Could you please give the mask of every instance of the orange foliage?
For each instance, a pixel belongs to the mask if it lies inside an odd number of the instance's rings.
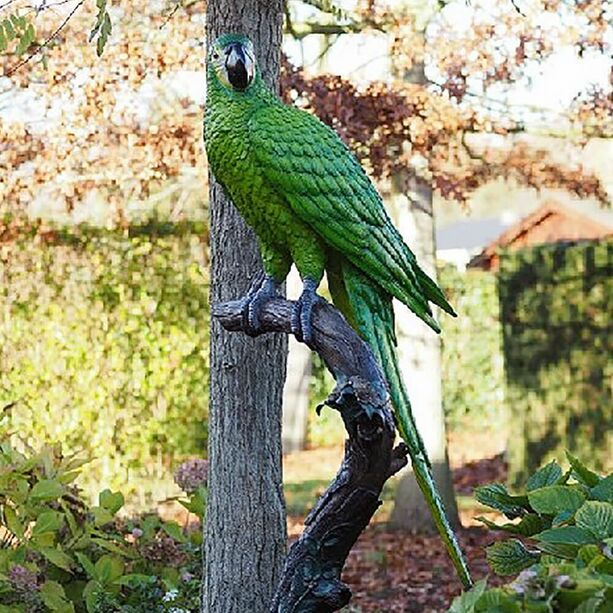
[[[31,63],[11,76],[8,86],[17,90],[32,90],[50,118],[41,124],[23,125],[0,121],[0,166],[3,170],[0,185],[0,217],[9,214],[14,221],[39,202],[43,205],[53,201],[53,210],[71,209],[98,193],[108,208],[112,223],[124,223],[126,203],[145,200],[187,171],[205,193],[206,169],[201,143],[201,107],[187,99],[177,100],[176,94],[168,91],[170,78],[179,70],[193,71],[206,87],[201,74],[204,56],[202,19],[185,14],[165,24],[165,17],[149,7],[149,2],[113,2],[114,33],[100,59],[94,47],[87,38],[95,16],[93,3],[85,4],[60,35],[59,45],[49,49],[47,70],[39,63]],[[42,37],[56,28],[61,16],[51,17],[45,13],[40,23]],[[12,56],[0,56],[0,69],[6,71],[16,63]],[[153,102],[149,108],[143,107],[143,93],[146,89]]]
[[[0,122],[0,217],[6,225],[21,224],[48,208],[70,212],[97,199],[106,207],[108,224],[129,224],[141,201],[168,195],[172,221],[185,215],[180,188],[166,194],[169,185],[190,185],[191,192],[206,193],[206,167],[201,140],[202,107],[188,99],[178,99],[170,83],[178,71],[189,71],[189,79],[201,79],[204,93],[203,6],[194,2],[189,10],[180,9],[170,18],[145,1],[114,0],[109,6],[114,28],[101,59],[87,36],[95,20],[95,3],[86,1],[47,50],[48,69],[37,58],[7,79],[0,80],[0,88],[34,92],[50,120],[35,125]],[[557,39],[565,38],[579,49],[602,49],[607,26],[600,1],[564,2],[552,0],[541,2],[543,15],[562,10],[580,12],[585,27],[576,30],[571,19],[546,32],[540,23],[517,14],[511,3],[487,3],[489,15],[476,1],[472,25],[459,36],[444,18],[435,18],[426,48],[414,34],[415,20],[411,14],[392,11],[384,1],[360,1],[357,15],[367,27],[390,31],[397,74],[412,69],[428,55],[445,81],[440,88],[404,83],[389,84],[375,83],[362,91],[341,77],[326,75],[311,78],[285,62],[281,77],[284,99],[309,109],[339,132],[375,177],[402,176],[415,171],[415,159],[421,160],[419,173],[444,197],[464,201],[473,190],[496,177],[507,177],[533,187],[563,187],[582,197],[609,198],[597,178],[579,166],[564,166],[550,160],[548,154],[522,143],[474,153],[466,144],[465,134],[487,132],[502,135],[521,131],[523,127],[466,98],[468,77],[479,76],[485,84],[518,79],[528,62],[541,60],[553,51]],[[594,89],[577,98],[568,116],[586,135],[605,135],[611,124],[611,93]],[[44,40],[61,24],[64,14],[44,11],[36,19],[38,40]],[[16,57],[0,54],[0,70],[5,73],[15,66]],[[15,0],[10,10],[27,6],[27,0]],[[149,108],[142,109],[143,97],[152,101]]]

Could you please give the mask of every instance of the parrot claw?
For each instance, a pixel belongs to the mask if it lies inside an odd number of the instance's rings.
[[[271,277],[266,275],[257,277],[245,297],[241,299],[243,323],[243,329],[246,334],[252,337],[258,336],[261,332],[260,315],[263,305],[271,299],[277,297],[277,293],[278,283]]]
[[[314,306],[319,302],[325,302],[325,300],[316,293],[317,283],[311,279],[304,279],[303,291],[299,299],[295,302],[291,316],[291,329],[297,340],[306,344],[311,348],[313,337],[312,315]]]

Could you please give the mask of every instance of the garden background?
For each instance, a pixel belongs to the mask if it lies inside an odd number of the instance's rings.
[[[555,458],[567,466],[566,448],[598,472],[611,471],[611,273],[613,269],[610,204],[612,184],[610,22],[601,2],[538,2],[525,8],[488,2],[287,2],[281,84],[284,100],[300,105],[337,129],[373,177],[399,226],[411,225],[417,206],[406,194],[427,190],[429,226],[410,242],[430,269],[436,254],[438,279],[460,317],[441,317],[441,367],[431,377],[442,382],[443,429],[462,523],[469,528],[486,508],[471,496],[477,484],[501,479],[519,488],[534,470]],[[192,499],[190,516],[175,499],[185,490],[175,473],[186,460],[206,457],[209,407],[210,271],[207,169],[201,127],[205,90],[205,3],[99,2],[43,4],[35,11],[16,2],[1,6],[0,20],[0,286],[0,441],[28,457],[49,444],[61,443],[61,456],[87,459],[77,479],[85,503],[119,513],[123,522],[157,509],[176,526],[203,514]],[[501,246],[497,271],[450,263],[431,241],[465,222],[507,219],[506,229],[552,199],[597,219],[603,230],[600,239],[559,239],[532,246]],[[285,458],[284,478],[290,536],[297,534],[305,514],[333,475],[341,456],[344,432],[337,414],[326,409],[317,417],[313,408],[326,397],[333,383],[316,358],[311,359],[305,389],[304,449]],[[386,532],[369,532],[350,565],[363,611],[400,599],[397,586],[416,570],[394,556],[396,540]],[[434,538],[403,539],[398,551],[420,551],[424,590],[431,610],[445,610],[458,587],[448,583]],[[466,545],[482,575],[484,533],[467,532]],[[390,519],[399,479],[386,485],[379,529]],[[156,547],[181,533],[153,523],[145,533]],[[103,489],[124,494],[121,506],[98,497]],[[42,45],[76,6],[66,28]],[[572,66],[573,79],[559,79],[561,66]],[[503,227],[481,243],[474,255],[497,238]],[[380,598],[371,595],[371,586],[385,585]],[[8,452],[5,467],[18,464]]]

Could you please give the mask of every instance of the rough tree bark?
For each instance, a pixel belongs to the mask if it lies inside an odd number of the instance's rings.
[[[348,553],[380,504],[379,495],[386,480],[407,463],[407,449],[403,443],[394,449],[395,430],[386,383],[369,347],[347,323],[337,310],[329,305],[318,304],[314,311],[314,334],[313,347],[320,355],[338,383],[326,403],[340,412],[349,436],[346,444],[344,460],[335,479],[306,519],[304,532],[289,552],[281,579],[270,608],[270,613],[324,613],[339,610],[349,602],[352,592],[339,579]],[[260,320],[264,331],[290,333],[292,302],[277,299],[267,302]],[[242,330],[244,325],[240,303],[236,302],[214,306],[214,314],[228,330]]]
[[[246,612],[260,613],[268,610],[274,589],[278,582],[286,549],[286,530],[281,467],[281,413],[287,342],[286,335],[269,335],[255,339],[227,333],[213,320],[211,334],[211,379],[209,421],[209,490],[204,555],[203,611],[211,613]],[[212,266],[211,281],[213,304],[243,295],[261,265],[254,237],[215,181],[211,177],[210,198],[211,247]],[[209,0],[207,7],[207,41],[212,41],[223,32],[239,32],[249,35],[254,42],[264,79],[272,86],[277,83],[282,32],[283,0]]]

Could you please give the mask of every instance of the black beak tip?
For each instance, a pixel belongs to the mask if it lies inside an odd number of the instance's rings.
[[[226,67],[229,83],[236,89],[241,91],[246,89],[251,82],[252,78],[247,69],[247,56],[243,47],[240,43],[235,43],[228,49],[228,56],[226,60]]]

